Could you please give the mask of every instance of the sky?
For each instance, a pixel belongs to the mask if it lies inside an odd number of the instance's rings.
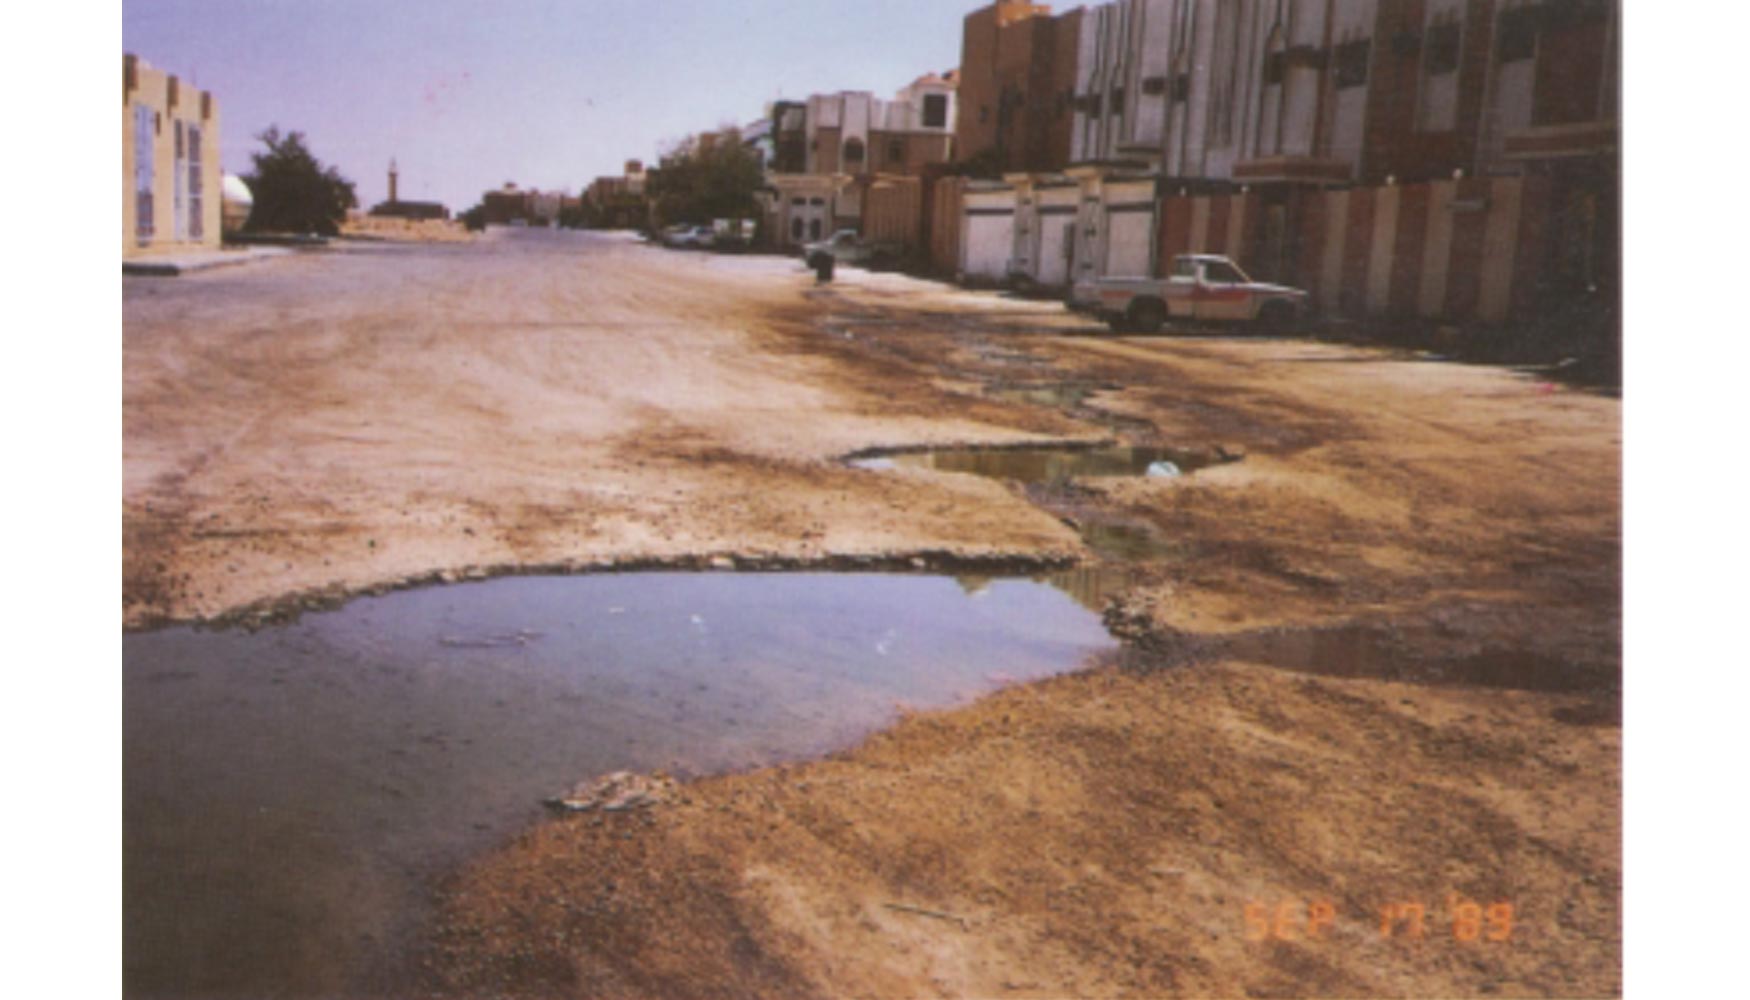
[[[316,156],[356,183],[361,207],[386,199],[388,161],[397,160],[402,200],[438,200],[459,212],[502,183],[579,192],[599,175],[620,173],[627,158],[653,161],[660,145],[697,131],[756,120],[771,100],[846,89],[888,96],[918,76],[958,65],[962,18],[989,0],[642,0],[123,0],[123,49],[214,94],[220,109],[221,155],[225,172],[245,174],[261,144],[252,138],[270,125],[303,132]]]

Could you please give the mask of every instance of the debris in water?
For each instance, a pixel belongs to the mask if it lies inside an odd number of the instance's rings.
[[[670,800],[678,786],[674,779],[660,771],[647,776],[627,771],[616,771],[589,782],[581,783],[564,795],[543,800],[543,804],[558,811],[589,811],[599,808],[605,812],[618,812],[652,805]]]
[[[526,629],[520,629],[512,633],[492,634],[480,637],[466,637],[446,636],[439,638],[439,644],[451,648],[485,649],[527,645],[529,641],[542,637],[542,632]]]
[[[1180,476],[1182,472],[1179,466],[1170,460],[1160,460],[1151,463],[1147,466],[1146,475],[1153,478],[1172,477]]]

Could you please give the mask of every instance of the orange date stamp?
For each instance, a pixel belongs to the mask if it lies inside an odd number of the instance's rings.
[[[1402,900],[1384,903],[1366,918],[1381,939],[1412,941],[1446,938],[1462,943],[1504,943],[1512,940],[1515,924],[1515,905],[1509,901],[1482,903],[1451,894],[1443,906],[1432,906],[1421,900]],[[1328,900],[1289,899],[1270,904],[1254,901],[1245,903],[1242,916],[1247,941],[1323,941],[1340,918],[1336,906]]]

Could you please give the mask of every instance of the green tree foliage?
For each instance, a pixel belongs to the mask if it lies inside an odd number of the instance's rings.
[[[340,175],[334,167],[324,167],[309,150],[302,132],[292,131],[283,135],[275,125],[256,136],[268,149],[252,154],[254,171],[243,178],[254,196],[254,205],[246,227],[247,231],[336,234],[348,210],[358,205],[353,183]]]
[[[758,217],[758,207],[754,194],[765,182],[757,154],[741,143],[738,132],[727,130],[708,143],[693,141],[688,143],[689,152],[665,160],[659,171],[653,172],[649,188],[661,224],[687,223],[708,225],[713,219]]]

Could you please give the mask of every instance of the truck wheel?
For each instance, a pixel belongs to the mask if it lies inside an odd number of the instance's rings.
[[[1161,302],[1151,299],[1134,301],[1127,312],[1128,325],[1132,332],[1147,334],[1158,332],[1166,320],[1166,309]]]

